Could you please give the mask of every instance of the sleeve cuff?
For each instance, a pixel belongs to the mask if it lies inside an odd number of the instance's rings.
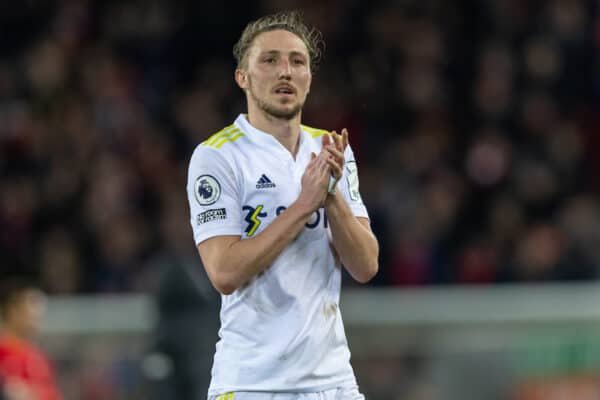
[[[361,204],[362,205],[358,205],[350,204],[349,206],[352,212],[355,217],[361,217],[369,219],[369,216],[365,206]]]
[[[241,236],[241,228],[238,226],[228,226],[226,227],[220,227],[216,229],[205,230],[201,232],[194,232],[194,239],[197,246],[204,241],[210,238],[218,236],[223,236],[230,235]]]

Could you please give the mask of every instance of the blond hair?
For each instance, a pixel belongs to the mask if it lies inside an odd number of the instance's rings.
[[[245,28],[240,38],[233,48],[233,54],[237,61],[238,68],[243,68],[247,66],[247,54],[255,38],[261,33],[280,29],[288,31],[298,36],[305,44],[308,50],[311,68],[315,70],[321,57],[324,46],[321,32],[316,29],[305,24],[301,13],[297,11],[288,11],[264,16],[257,20],[249,23]]]

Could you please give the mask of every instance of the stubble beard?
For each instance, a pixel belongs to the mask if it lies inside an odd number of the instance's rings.
[[[291,109],[283,109],[276,106],[260,99],[255,95],[252,85],[251,80],[248,91],[253,100],[255,101],[259,108],[269,116],[277,119],[281,119],[289,121],[298,116],[301,111],[303,107],[304,102],[299,102]]]

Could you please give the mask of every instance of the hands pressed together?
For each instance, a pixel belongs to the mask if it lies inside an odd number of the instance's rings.
[[[348,130],[343,128],[340,135],[334,131],[329,135],[322,135],[322,151],[317,155],[311,153],[311,159],[306,168],[302,178],[302,189],[300,197],[303,197],[309,207],[313,210],[322,207],[328,195],[335,193],[337,183],[342,176],[345,161],[344,156],[345,149],[348,144]]]

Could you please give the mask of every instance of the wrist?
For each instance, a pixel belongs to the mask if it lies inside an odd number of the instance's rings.
[[[332,192],[327,195],[324,204],[325,209],[328,210],[337,207],[341,198],[341,193],[339,193],[339,189],[336,187]]]
[[[291,204],[288,208],[288,210],[292,209],[298,216],[302,220],[308,220],[317,208],[313,207],[310,203],[305,201],[301,198],[299,198]]]

